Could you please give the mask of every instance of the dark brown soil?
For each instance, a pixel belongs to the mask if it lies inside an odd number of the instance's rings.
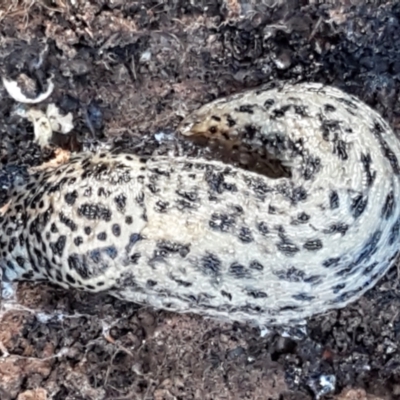
[[[2,164],[37,165],[49,158],[56,145],[71,149],[93,148],[105,142],[134,147],[145,136],[145,151],[154,151],[163,145],[154,135],[163,131],[165,139],[187,113],[212,99],[274,80],[315,81],[334,85],[358,96],[383,114],[399,134],[400,122],[400,6],[397,1],[375,2],[344,0],[318,6],[316,1],[169,0],[139,1],[105,0],[11,0],[0,4],[0,73],[14,79],[23,72],[40,86],[52,73],[56,88],[50,100],[73,114],[76,128],[73,134],[54,137],[54,147],[44,150],[34,143],[32,124],[16,115],[17,104],[0,87],[0,160]],[[105,295],[96,296],[66,291],[47,285],[19,284],[17,303],[3,303],[0,326],[0,396],[2,400],[52,399],[61,400],[146,399],[167,400],[206,399],[264,399],[268,400],[311,399],[400,399],[400,291],[398,270],[394,267],[378,285],[359,301],[345,309],[309,320],[304,336],[296,339],[283,332],[272,332],[262,337],[257,329],[211,321],[193,315],[175,315],[121,302]]]

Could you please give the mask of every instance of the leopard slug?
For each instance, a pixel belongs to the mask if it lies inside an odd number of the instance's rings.
[[[9,192],[10,202],[0,210],[0,264],[4,280],[46,280],[67,288],[74,288],[91,292],[105,291],[121,299],[177,312],[191,312],[214,318],[263,326],[295,324],[312,315],[343,307],[357,299],[380,279],[395,261],[399,250],[400,216],[399,141],[389,126],[378,113],[355,97],[335,88],[314,83],[302,84],[279,84],[274,88],[258,88],[211,102],[189,115],[178,128],[183,136],[204,136],[243,148],[264,158],[276,158],[291,173],[287,176],[271,177],[219,161],[190,157],[156,156],[146,159],[130,154],[115,154],[105,151],[75,154],[64,164],[32,171],[26,179],[14,183]]]

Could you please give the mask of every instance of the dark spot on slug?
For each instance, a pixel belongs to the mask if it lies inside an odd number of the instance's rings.
[[[334,294],[336,294],[341,290],[344,288],[345,288],[346,284],[344,283],[340,283],[342,284],[338,284],[332,287],[332,290]]]
[[[254,260],[252,261],[251,262],[249,266],[250,269],[258,271],[262,271],[264,269],[263,265],[259,262]]]
[[[336,223],[338,224],[334,224],[330,225],[328,229],[323,230],[324,233],[327,234],[339,233],[343,236],[346,234],[349,227],[346,223]]]
[[[302,117],[306,117],[308,116],[308,112],[307,111],[308,107],[303,105],[294,105],[294,112]]]
[[[101,204],[87,203],[83,203],[78,209],[78,215],[82,216],[90,220],[98,220],[96,219],[103,220],[107,222],[111,221],[112,214],[111,210]]]
[[[153,280],[149,279],[150,280],[147,280],[146,286],[150,287],[151,288],[155,287],[157,284],[157,282]]]
[[[74,243],[76,246],[80,246],[83,242],[83,238],[80,236],[76,236],[78,237],[74,238]]]
[[[67,239],[65,235],[61,235],[56,242],[52,243],[50,243],[50,247],[52,251],[55,255],[62,256],[66,243],[66,239]]]
[[[340,257],[335,257],[333,258],[329,258],[325,260],[322,264],[323,266],[328,268],[331,267],[335,267],[340,263],[341,259]]]
[[[303,247],[307,250],[312,251],[316,251],[322,249],[323,247],[322,241],[319,239],[312,239],[314,240],[309,240],[304,243]]]
[[[254,239],[253,237],[250,229],[246,227],[241,227],[243,228],[240,228],[239,234],[238,236],[241,242],[242,241],[244,243],[250,243],[254,241]]]
[[[226,297],[230,302],[232,299],[232,295],[229,293],[223,290],[220,291],[222,292],[220,292],[222,296]]]
[[[228,232],[230,229],[235,223],[235,219],[232,215],[213,213],[209,222],[209,226],[213,229],[217,231],[226,232]]]
[[[381,125],[379,121],[375,121],[374,125],[371,130],[374,135],[377,139],[381,148],[382,152],[384,156],[389,162],[392,168],[395,175],[399,175],[400,173],[400,169],[398,160],[392,149],[391,149],[387,143],[384,139],[382,135],[385,131],[385,130]]]
[[[115,224],[112,225],[112,232],[114,236],[119,237],[121,234],[121,230],[120,225],[115,223]]]
[[[348,159],[347,148],[347,143],[342,140],[338,140],[335,142],[334,149],[334,153],[342,160],[346,160]]]
[[[269,230],[267,224],[263,221],[262,221],[258,223],[257,228],[262,235],[264,236],[268,234],[269,232]]]
[[[352,200],[352,202],[350,208],[350,210],[352,214],[355,219],[359,218],[362,215],[366,208],[368,202],[368,198],[363,196],[362,193]]]
[[[68,193],[64,196],[65,200],[66,203],[71,206],[74,205],[75,202],[78,196],[78,194],[76,190],[73,191]]]
[[[395,202],[393,190],[391,190],[388,194],[385,201],[381,214],[382,218],[385,218],[385,220],[388,220],[393,214],[396,202]]]
[[[237,112],[253,114],[254,112],[253,108],[254,110],[255,105],[247,104],[249,105],[242,105],[237,109],[236,110]]]
[[[246,289],[245,292],[247,295],[252,297],[256,299],[265,298],[269,297],[268,296],[266,292],[249,289]]]
[[[107,235],[106,232],[99,232],[101,233],[97,234],[97,239],[101,241],[105,241],[107,239]]]
[[[292,256],[300,250],[294,243],[289,240],[282,240],[282,242],[277,244],[277,246],[278,250],[285,254],[285,255]]]
[[[153,210],[159,213],[166,213],[169,205],[170,203],[168,201],[158,200],[155,205]]]
[[[60,221],[60,222],[67,226],[71,231],[75,231],[77,230],[77,226],[71,219],[67,217],[61,212],[59,213]]]
[[[236,121],[228,114],[226,117],[227,121],[229,127],[232,127],[236,125]]]
[[[208,253],[201,259],[200,264],[200,268],[202,272],[206,275],[217,277],[220,275],[220,271],[221,263],[220,259],[215,255],[210,253]]]
[[[331,209],[335,209],[339,208],[339,197],[337,192],[335,191],[331,191],[329,198],[330,207]]]
[[[271,106],[275,104],[275,100],[271,98],[272,99],[267,99],[264,103],[264,107],[268,110]]]
[[[368,152],[368,154],[361,154],[361,160],[366,177],[367,181],[367,186],[370,187],[373,183],[376,177],[376,171],[372,172],[371,170],[371,166],[372,162],[371,156]]]
[[[398,239],[400,230],[400,217],[393,225],[391,228],[389,237],[389,241],[388,241],[390,245],[393,245],[396,240]]]
[[[234,263],[232,263],[229,268],[229,274],[233,276],[234,278],[239,279],[243,279],[249,276],[248,275],[248,274],[245,267],[242,265],[236,262]]]
[[[311,301],[316,298],[313,296],[303,292],[302,292],[291,296],[296,300],[305,301]]]
[[[324,106],[324,110],[327,112],[332,112],[336,111],[336,109],[333,105],[329,104],[325,104]]]
[[[122,212],[125,210],[127,198],[126,197],[124,194],[120,194],[115,197],[114,198],[114,202],[116,203],[118,211]]]

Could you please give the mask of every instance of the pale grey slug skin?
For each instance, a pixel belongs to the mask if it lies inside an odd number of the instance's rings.
[[[107,290],[116,297],[158,308],[250,323],[260,326],[298,323],[305,317],[343,306],[355,300],[376,283],[396,260],[400,232],[399,177],[400,143],[388,125],[376,112],[356,98],[337,89],[317,84],[281,84],[274,89],[249,91],[208,104],[189,116],[179,128],[187,136],[201,134],[237,142],[253,150],[274,155],[291,168],[292,176],[274,179],[215,161],[164,156],[143,160],[129,154],[85,153],[74,155],[66,164],[31,174],[27,183],[16,185],[11,192],[11,201],[0,217],[0,260],[5,280],[48,280],[66,288],[72,287],[92,292]]]

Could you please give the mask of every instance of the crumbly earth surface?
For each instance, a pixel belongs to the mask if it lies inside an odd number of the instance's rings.
[[[116,146],[144,155],[170,153],[175,138],[169,133],[189,112],[216,98],[274,80],[313,81],[344,88],[378,110],[396,131],[399,112],[398,95],[400,10],[394,3],[365,5],[360,2],[341,2],[327,6],[292,1],[284,4],[241,2],[111,2],[19,2],[0,7],[1,29],[1,71],[13,79],[23,74],[40,88],[52,73],[56,88],[52,98],[66,112],[74,112],[76,131],[71,135],[54,137],[54,148],[43,150],[33,143],[32,124],[19,116],[20,105],[12,103],[2,87],[0,106],[0,157],[3,165],[36,166],[49,159],[55,146],[81,150],[102,146],[99,141],[113,141]],[[301,399],[320,398],[334,386],[334,391],[325,397],[398,399],[400,366],[397,268],[393,267],[378,284],[357,302],[341,310],[308,320],[306,334],[301,340],[274,332],[260,339],[258,330],[245,325],[215,322],[194,316],[155,311],[106,296],[67,291],[48,285],[20,284],[17,303],[3,303],[0,337],[3,356],[0,365],[1,398],[114,399],[184,399],[188,398],[231,399],[240,398]],[[181,145],[186,154],[194,149]]]

